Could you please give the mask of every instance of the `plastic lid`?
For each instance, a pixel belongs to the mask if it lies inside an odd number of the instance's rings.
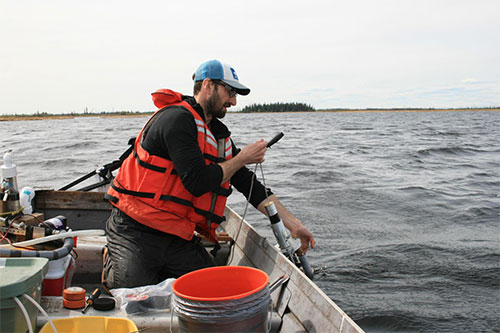
[[[17,176],[17,172],[16,165],[12,163],[12,153],[8,152],[4,154],[3,159],[3,164],[1,168],[2,172],[2,178],[12,178]]]
[[[48,264],[49,260],[46,258],[21,258],[0,258],[0,276],[2,277],[0,280],[0,296],[2,299],[6,299],[25,294],[29,290],[39,284],[41,285],[44,276],[48,270]]]

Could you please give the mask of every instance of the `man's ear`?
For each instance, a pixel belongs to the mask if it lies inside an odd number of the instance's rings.
[[[212,91],[215,87],[215,86],[214,82],[210,79],[207,78],[203,80],[202,85],[202,90],[203,90],[208,94],[212,93]]]

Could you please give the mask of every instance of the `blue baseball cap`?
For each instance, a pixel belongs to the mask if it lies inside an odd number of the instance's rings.
[[[237,93],[241,95],[247,95],[250,93],[250,89],[239,82],[238,76],[233,68],[227,64],[222,62],[218,60],[209,60],[200,65],[196,71],[194,75],[194,81],[201,81],[205,79],[221,80],[236,90]]]

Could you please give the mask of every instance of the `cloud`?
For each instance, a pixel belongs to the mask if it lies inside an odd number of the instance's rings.
[[[451,107],[461,103],[485,104],[498,103],[500,57],[498,0],[469,1],[464,0],[378,1],[359,0],[352,2],[280,0],[272,1],[257,0],[247,3],[224,0],[213,2],[191,0],[172,2],[153,0],[147,3],[125,0],[75,2],[55,0],[48,3],[31,0],[0,1],[0,38],[3,50],[0,56],[0,113],[79,112],[87,107],[94,110],[148,110],[152,108],[150,93],[159,88],[171,88],[189,95],[193,89],[190,76],[199,63],[208,59],[221,58],[235,67],[242,81],[253,89],[251,94],[238,99],[238,108],[253,103],[298,101],[310,104],[318,108],[339,107],[365,108],[376,107],[436,106]],[[231,25],[225,20],[214,19],[231,7]]]
[[[461,81],[461,83],[468,84],[477,84],[482,82],[474,78],[466,78]]]

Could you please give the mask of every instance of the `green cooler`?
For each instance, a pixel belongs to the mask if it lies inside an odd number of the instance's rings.
[[[19,305],[15,302],[14,297],[17,297],[26,310],[31,322],[33,330],[36,330],[36,320],[38,309],[28,300],[21,295],[25,294],[31,297],[39,303],[41,298],[42,281],[48,270],[48,258],[21,258],[0,258],[0,332],[28,332],[28,326],[26,319]]]

